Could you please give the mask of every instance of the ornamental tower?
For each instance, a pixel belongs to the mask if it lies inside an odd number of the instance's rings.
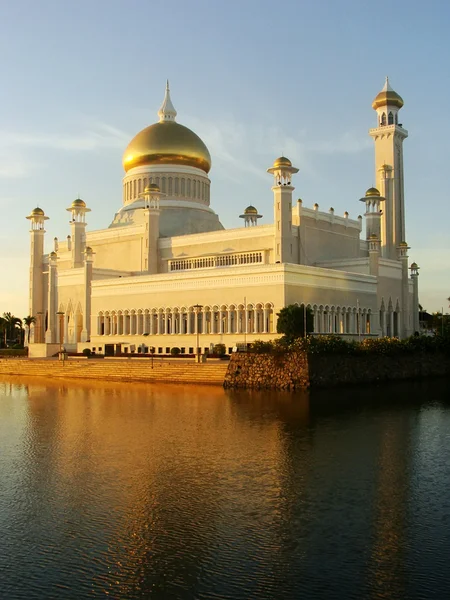
[[[31,340],[35,343],[40,343],[44,342],[44,325],[45,321],[44,308],[43,264],[44,242],[45,231],[44,224],[48,218],[42,209],[37,207],[26,218],[31,221],[30,238],[30,276],[29,299],[29,314],[35,318],[36,322],[33,326]]]
[[[371,105],[377,113],[377,128],[370,129],[369,133],[375,143],[375,185],[385,199],[384,209],[381,218],[381,251],[383,257],[395,260],[398,258],[398,249],[401,243],[406,240],[405,225],[403,151],[403,141],[409,134],[399,122],[399,111],[403,105],[403,100],[390,86],[388,78],[386,78],[385,85]]]
[[[71,240],[72,264],[72,268],[82,267],[84,262],[84,252],[86,244],[85,235],[86,223],[85,216],[91,209],[87,208],[85,202],[78,198],[72,202],[71,206],[65,210],[71,213],[72,217],[70,222],[71,226]]]
[[[274,175],[274,185],[272,188],[274,195],[274,262],[279,263],[294,262],[293,256],[292,215],[292,195],[294,188],[291,184],[292,175],[298,172],[298,168],[293,167],[291,161],[285,157],[281,156],[275,160],[272,167],[266,170],[270,173]]]

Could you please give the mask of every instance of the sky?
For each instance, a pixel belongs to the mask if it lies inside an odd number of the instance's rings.
[[[264,216],[260,223],[272,222],[272,177],[265,172],[277,156],[285,153],[299,170],[294,181],[294,195],[310,208],[317,202],[324,211],[333,206],[337,215],[347,210],[354,219],[365,210],[359,200],[374,183],[374,150],[367,129],[376,126],[376,114],[370,106],[388,74],[391,85],[405,99],[400,118],[410,137],[404,143],[406,223],[410,260],[420,264],[419,300],[428,311],[448,310],[450,291],[450,176],[448,142],[450,135],[450,78],[447,73],[450,54],[450,3],[446,0],[400,0],[393,2],[358,0],[285,0],[279,3],[265,0],[172,0],[168,2],[149,0],[20,0],[0,3],[0,201],[0,315],[7,310],[20,317],[28,315],[29,223],[24,217],[38,204],[50,218],[46,223],[46,252],[51,250],[54,236],[64,239],[69,233],[69,213],[65,210],[77,196],[83,198],[92,211],[88,216],[88,230],[106,228],[122,203],[122,155],[132,136],[156,120],[163,98],[166,79],[170,79],[171,95],[180,122],[194,130],[206,142],[212,157],[211,204],[226,228],[243,226],[239,216],[247,205],[254,204]]]

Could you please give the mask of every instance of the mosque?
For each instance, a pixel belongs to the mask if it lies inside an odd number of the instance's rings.
[[[87,230],[88,205],[76,198],[67,209],[70,214],[70,233],[63,241],[55,237],[52,252],[44,254],[45,222],[48,218],[41,208],[35,208],[27,218],[31,222],[30,313],[36,320],[30,335],[30,356],[54,355],[62,343],[68,351],[88,348],[97,353],[146,352],[153,346],[157,354],[166,354],[175,346],[183,352],[206,351],[213,344],[224,343],[228,351],[257,339],[276,338],[277,313],[285,306],[296,303],[310,307],[314,315],[314,334],[332,333],[359,339],[370,336],[408,336],[418,329],[418,264],[409,265],[405,229],[403,142],[409,133],[398,120],[403,101],[387,82],[372,103],[378,121],[369,132],[375,143],[375,187],[369,188],[362,199],[364,216],[337,215],[332,207],[325,211],[304,206],[301,200],[294,200],[293,181],[298,170],[284,155],[276,159],[267,171],[272,179],[273,223],[260,225],[258,209],[250,205],[242,212],[243,227],[225,230],[210,204],[210,183],[211,156],[205,144],[194,132],[177,122],[168,84],[157,122],[143,129],[130,142],[123,156],[124,170],[122,204],[107,228],[95,231]],[[361,238],[365,219],[365,239]]]

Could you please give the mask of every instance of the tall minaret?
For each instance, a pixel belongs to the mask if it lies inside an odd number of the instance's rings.
[[[292,175],[298,172],[298,168],[293,167],[290,160],[283,156],[275,160],[272,167],[266,170],[274,175],[274,185],[272,188],[274,195],[274,262],[279,263],[294,262],[294,255],[292,229],[292,195],[294,188],[291,184],[291,179]]]
[[[145,247],[143,253],[143,270],[155,275],[158,271],[158,240],[160,236],[159,229],[159,221],[160,217],[159,200],[161,196],[165,196],[165,194],[161,193],[160,188],[154,182],[145,188],[144,193],[146,227],[145,236]]]
[[[44,325],[45,321],[44,308],[43,269],[44,238],[45,234],[44,223],[48,218],[42,209],[37,207],[26,218],[31,221],[30,238],[30,279],[29,302],[29,314],[36,319],[30,338],[33,343],[40,343],[44,342]]]
[[[82,267],[84,260],[84,253],[86,244],[85,235],[86,224],[84,215],[92,210],[86,207],[86,203],[82,200],[78,198],[72,202],[71,206],[65,210],[69,211],[72,215],[71,226],[71,239],[72,261],[72,267]]]
[[[386,78],[385,85],[373,102],[372,106],[377,113],[377,127],[368,131],[375,143],[375,186],[386,200],[381,221],[381,249],[383,257],[395,260],[398,258],[398,246],[406,240],[405,225],[403,151],[403,141],[409,134],[399,122],[399,111],[403,105],[403,100],[390,86],[388,78]]]

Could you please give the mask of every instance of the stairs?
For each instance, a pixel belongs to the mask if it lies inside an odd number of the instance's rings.
[[[152,370],[151,359],[84,359],[70,358],[63,363],[56,359],[22,359],[6,358],[0,360],[0,375],[12,375],[35,376],[50,378],[81,379],[89,379],[115,381],[165,382],[170,383],[193,384],[223,385],[224,380],[228,365],[227,361],[213,361],[200,364],[186,361],[154,358]]]

